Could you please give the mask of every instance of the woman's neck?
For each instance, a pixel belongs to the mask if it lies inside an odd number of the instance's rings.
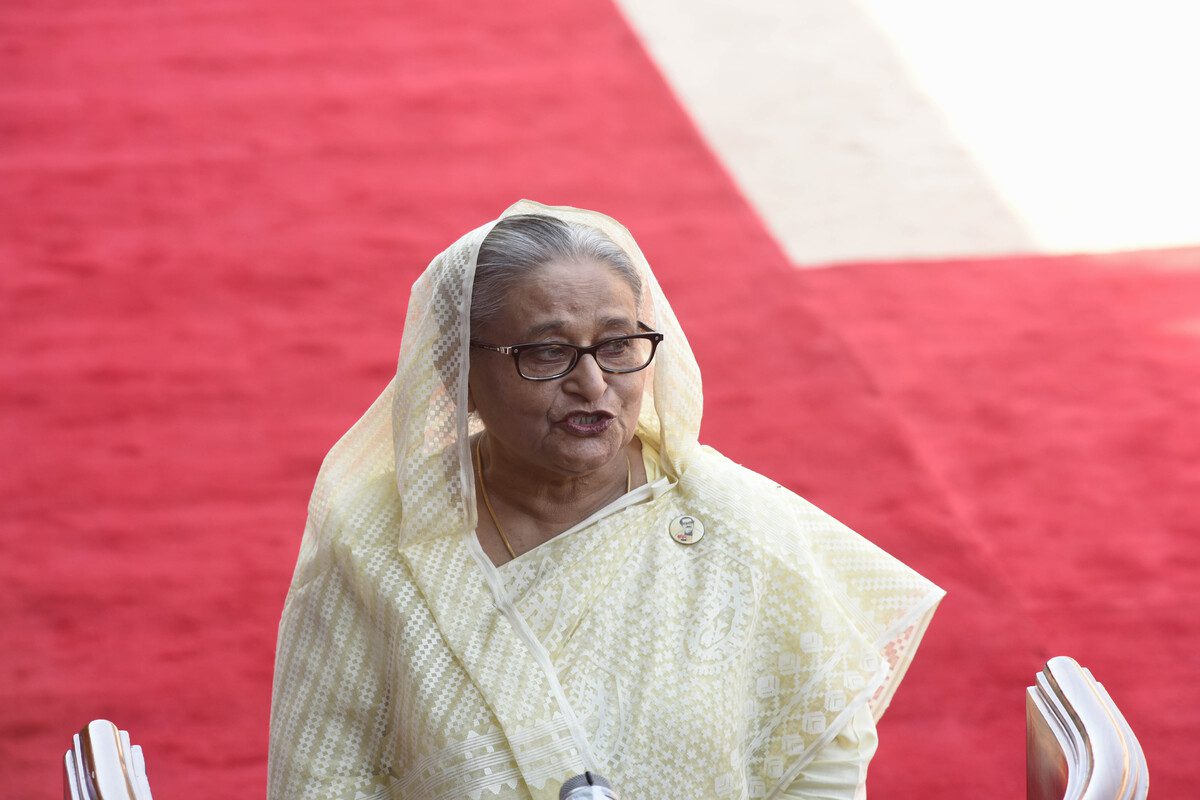
[[[485,432],[478,443],[483,479],[477,487],[480,527],[490,533],[494,527],[483,501],[484,490],[496,516],[496,521],[517,554],[530,550],[582,521],[624,494],[629,485],[637,486],[645,482],[645,471],[641,462],[640,443],[636,438],[622,449],[610,462],[594,472],[578,476],[544,475],[507,462],[502,453],[491,445]],[[491,556],[504,550],[494,546],[486,548]]]
[[[546,523],[568,523],[572,525],[625,492],[633,469],[632,465],[634,456],[640,457],[640,444],[636,438],[622,449],[609,463],[591,473],[576,476],[549,474],[509,462],[484,433],[479,443],[484,477],[488,494],[494,504],[499,500],[509,509]]]

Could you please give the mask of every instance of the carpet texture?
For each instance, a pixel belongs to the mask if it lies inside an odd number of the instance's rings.
[[[790,265],[704,144],[613,6],[596,0],[480,6],[416,3],[122,2],[98,0],[0,8],[0,448],[0,781],[11,798],[58,797],[62,756],[71,734],[93,717],[113,718],[144,746],[156,797],[263,797],[274,635],[320,458],[391,377],[410,283],[443,246],[520,197],[600,209],[624,221],[639,239],[686,328],[707,380],[704,441],[812,499],[951,591],[886,718],[870,784],[874,797],[1015,797],[1023,795],[1023,690],[1047,656],[1068,652],[1096,671],[1144,740],[1157,795],[1181,796],[1199,779],[1182,747],[1200,731],[1196,718],[1197,639],[1200,251],[932,264],[863,264],[799,272]]]

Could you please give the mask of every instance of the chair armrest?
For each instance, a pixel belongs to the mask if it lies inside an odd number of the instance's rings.
[[[107,720],[94,720],[73,737],[73,747],[66,752],[64,759],[64,800],[152,800],[141,746],[131,745],[129,735]]]
[[[1027,731],[1027,796],[1029,800],[1140,800],[1147,796],[1149,779],[1143,751],[1126,720],[1101,684],[1072,658],[1059,656],[1051,659],[1037,676],[1035,685],[1028,688],[1026,707]]]

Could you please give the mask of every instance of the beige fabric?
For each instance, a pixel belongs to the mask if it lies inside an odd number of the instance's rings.
[[[637,246],[622,226],[600,214],[521,202],[505,213],[545,213],[595,226],[627,250],[645,280],[644,320],[666,335],[653,367],[637,435],[657,452],[665,475],[497,571],[477,542],[469,434],[479,426],[467,415],[468,319],[475,255],[491,224],[470,233],[435,259],[413,288],[396,378],[327,456],[316,482],[298,563],[281,622],[272,713],[269,789],[270,798],[556,798],[560,782],[588,767],[613,779],[625,800],[667,797],[684,778],[705,797],[777,797],[864,704],[881,715],[942,592],[793,493],[697,444],[702,398],[699,372],[685,337]],[[667,525],[684,513],[702,520],[707,535],[696,545],[682,547],[667,536]]]
[[[793,781],[792,785],[779,796],[780,800],[867,800],[866,784],[867,767],[877,748],[878,740],[874,719],[870,708],[864,704],[831,741],[818,750]]]

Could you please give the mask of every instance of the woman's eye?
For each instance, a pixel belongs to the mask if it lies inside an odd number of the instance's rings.
[[[618,356],[626,352],[630,346],[629,340],[617,340],[603,344],[600,349],[601,354],[607,356]]]
[[[529,351],[528,355],[538,361],[547,363],[551,363],[561,361],[570,357],[567,349],[560,346],[551,345],[533,348]]]

